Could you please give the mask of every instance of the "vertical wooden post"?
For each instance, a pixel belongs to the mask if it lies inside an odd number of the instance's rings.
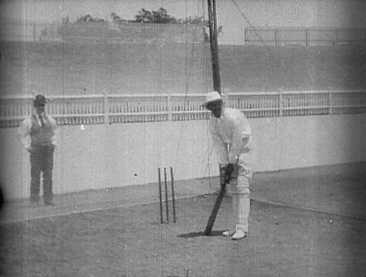
[[[172,119],[172,112],[171,101],[171,97],[169,93],[167,96],[167,109],[168,117],[168,121],[171,121]]]
[[[330,90],[328,93],[328,112],[330,116],[333,112],[332,93]]]
[[[310,46],[310,31],[307,29],[305,29],[305,46],[308,47]]]
[[[336,46],[338,42],[338,31],[336,28],[334,32],[335,32],[335,39],[333,43],[333,46]]]
[[[33,37],[33,41],[34,41],[38,40],[36,38],[36,23],[32,23],[32,27],[33,27],[32,31]]]
[[[275,29],[274,32],[274,39],[275,47],[278,47],[279,45],[279,30]]]
[[[248,44],[249,39],[248,36],[248,28],[244,28],[244,40],[245,44]]]
[[[212,66],[213,82],[213,86],[214,90],[219,92],[220,94],[221,92],[221,82],[219,64],[218,48],[217,33],[217,29],[216,8],[216,4],[215,0],[207,0],[208,2],[208,6],[209,26],[210,40],[211,58]]]
[[[108,124],[109,122],[109,110],[108,95],[107,90],[104,90],[103,97],[104,109],[103,107],[104,111],[104,124]]]
[[[283,105],[282,101],[283,102],[282,96],[282,92],[280,89],[279,94],[279,117],[282,117],[283,115]]]

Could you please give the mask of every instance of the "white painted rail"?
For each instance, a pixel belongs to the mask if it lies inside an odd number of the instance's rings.
[[[209,114],[202,105],[206,94],[160,94],[110,95],[103,94],[99,95],[61,96],[48,96],[49,102],[47,106],[47,112],[55,117],[59,125],[75,125],[136,123],[165,121],[204,120],[208,118]],[[252,92],[241,92],[226,94],[226,100],[227,106],[240,109],[250,118],[266,117],[295,116],[353,113],[366,113],[366,88],[365,90],[309,91]],[[1,97],[0,102],[0,128],[17,127],[21,121],[32,112],[32,96],[18,96],[16,97]]]

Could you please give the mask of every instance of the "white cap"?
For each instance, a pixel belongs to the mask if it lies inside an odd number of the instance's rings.
[[[212,92],[207,93],[206,97],[206,101],[205,101],[204,105],[207,105],[208,103],[220,100],[222,100],[222,98],[220,94],[216,91],[212,91]]]

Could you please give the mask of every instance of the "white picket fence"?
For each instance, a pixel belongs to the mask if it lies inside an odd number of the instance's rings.
[[[76,125],[130,123],[168,121],[203,120],[209,118],[209,113],[202,105],[206,94],[192,94],[112,95],[103,94],[99,95],[61,96],[48,96],[49,100],[47,107],[47,112],[55,117],[59,125]],[[366,90],[339,90],[337,91],[292,91],[270,92],[246,92],[232,93],[225,95],[227,106],[239,109],[245,113],[249,118],[268,117],[320,115],[333,114],[366,113]],[[32,96],[18,96],[16,97],[1,97],[0,102],[0,128],[6,128],[17,127],[21,121],[32,112]]]

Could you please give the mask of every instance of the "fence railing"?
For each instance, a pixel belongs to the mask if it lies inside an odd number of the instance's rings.
[[[366,44],[366,28],[305,28],[301,27],[285,28],[271,28],[251,27],[249,28],[245,28],[244,33],[244,38],[245,44],[256,44],[254,45],[263,44],[273,46],[296,45],[303,45],[307,47],[317,45],[332,45],[355,44]]]
[[[205,98],[205,94],[170,94],[148,95],[105,95],[59,96],[49,96],[49,102],[46,107],[48,113],[55,117],[59,125],[119,124],[145,122],[200,120],[208,119],[210,114],[202,105]],[[289,91],[275,92],[231,93],[225,96],[226,105],[241,110],[250,118],[292,116],[324,115],[335,114],[366,113],[366,90],[341,91]],[[32,112],[32,96],[23,97],[3,97],[0,101],[0,128],[17,127],[22,120]]]

